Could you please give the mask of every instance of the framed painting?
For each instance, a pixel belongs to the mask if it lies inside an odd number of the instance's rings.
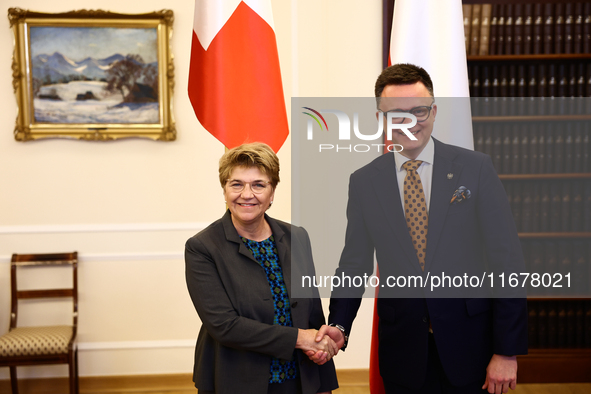
[[[18,112],[14,134],[16,141],[26,141],[47,138],[67,138],[104,141],[133,137],[170,141],[177,138],[172,108],[174,81],[174,68],[170,42],[172,33],[173,11],[165,10],[144,14],[120,14],[99,10],[83,10],[51,14],[10,7],[8,16],[14,35],[14,52],[12,64],[13,87],[18,107]]]

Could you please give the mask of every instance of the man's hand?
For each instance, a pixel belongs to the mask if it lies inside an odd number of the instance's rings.
[[[324,364],[328,361],[338,352],[338,348],[336,344],[328,335],[322,335],[318,341],[317,330],[313,329],[298,329],[298,336],[296,342],[296,348],[302,350],[311,360],[320,365]]]
[[[338,328],[325,325],[323,325],[317,333],[315,340],[318,342],[322,341],[325,338],[330,338],[335,345],[334,357],[338,354],[338,350],[344,346],[345,339],[343,334]],[[320,365],[322,365],[331,358],[327,359],[325,354],[321,352],[306,351],[305,354],[314,362]]]
[[[495,353],[492,357],[487,368],[487,373],[486,380],[481,389],[488,389],[489,393],[494,394],[507,393],[510,388],[515,391],[517,374],[517,363],[516,356],[510,356],[496,355]]]
[[[340,330],[338,328],[326,325],[323,325],[318,332],[316,336],[316,341],[319,342],[326,334],[335,342],[339,349],[343,348],[345,341],[344,333]]]

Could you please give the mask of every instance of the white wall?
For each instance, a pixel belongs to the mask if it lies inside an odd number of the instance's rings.
[[[224,151],[223,146],[201,127],[195,117],[186,94],[192,27],[193,2],[189,0],[126,2],[111,0],[92,1],[86,0],[0,0],[0,10],[16,7],[45,12],[62,12],[77,9],[100,9],[123,13],[143,13],[169,7],[175,14],[172,43],[175,71],[174,112],[178,134],[177,141],[167,143],[144,140],[128,140],[105,143],[63,140],[46,140],[24,143],[15,141],[12,132],[17,111],[11,80],[12,33],[6,18],[0,20],[0,103],[2,109],[0,145],[0,334],[8,329],[9,293],[9,257],[11,253],[52,252],[78,250],[81,262],[79,271],[80,301],[79,339],[81,376],[191,372],[194,342],[201,325],[186,291],[182,253],[186,239],[220,216],[224,210],[222,194],[217,182],[217,161]],[[381,1],[327,0],[272,0],[287,104],[291,96],[372,96],[374,79],[381,66]],[[356,323],[349,349],[335,360],[338,368],[368,368],[369,332],[373,300],[365,300]],[[282,179],[270,215],[285,220],[290,220],[290,145],[289,139],[279,153]],[[65,367],[19,368],[20,377],[62,376],[67,374]],[[49,317],[56,314],[53,305],[42,312]],[[0,379],[8,378],[7,369],[1,369]]]

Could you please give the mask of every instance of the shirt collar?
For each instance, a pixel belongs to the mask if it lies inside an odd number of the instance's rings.
[[[434,143],[432,138],[430,138],[427,144],[415,160],[420,160],[424,162],[432,165],[434,161]],[[405,162],[410,160],[410,159],[397,152],[394,152],[395,164],[398,171],[402,171],[402,166]]]

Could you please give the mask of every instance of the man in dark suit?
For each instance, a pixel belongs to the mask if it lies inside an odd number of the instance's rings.
[[[395,119],[388,112],[406,112],[414,115],[418,123],[408,130],[414,139],[401,130],[393,130],[392,141],[403,146],[401,153],[386,153],[352,174],[350,179],[346,239],[336,275],[359,276],[372,273],[375,251],[382,285],[388,277],[442,275],[455,275],[483,273],[526,272],[516,229],[504,189],[487,155],[442,143],[431,137],[437,113],[431,79],[424,69],[410,64],[398,64],[384,70],[376,82],[375,92],[383,121],[410,122],[406,117]],[[430,295],[419,287],[400,294],[400,289],[381,287],[377,307],[379,318],[379,366],[387,393],[469,393],[480,392],[499,393],[515,388],[517,368],[516,354],[527,354],[527,310],[525,297],[511,297],[510,293],[491,295],[478,288],[463,294],[443,293],[444,297]],[[345,344],[361,301],[362,289],[336,289],[331,296],[329,326],[323,326],[318,337],[327,333],[341,346]]]

